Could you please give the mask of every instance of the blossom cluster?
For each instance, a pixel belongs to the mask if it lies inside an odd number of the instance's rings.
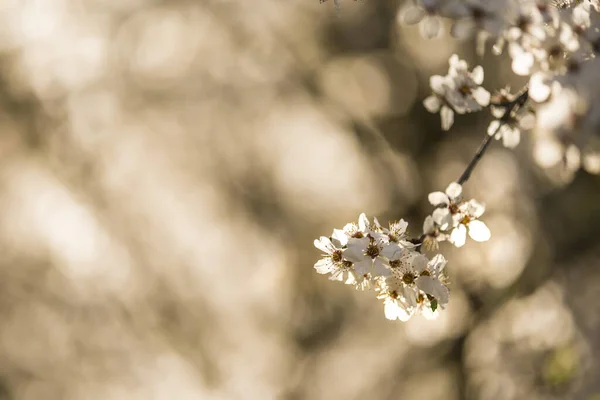
[[[405,9],[404,20],[407,24],[419,22],[424,37],[435,37],[441,33],[441,19],[451,21],[451,33],[458,37],[476,36],[479,52],[484,51],[487,43],[491,43],[495,54],[507,53],[514,75],[529,77],[526,87],[526,102],[516,101],[521,98],[505,89],[490,98],[488,91],[480,86],[483,81],[483,70],[479,65],[469,72],[466,62],[453,55],[450,59],[450,69],[445,77],[434,75],[430,80],[432,95],[425,99],[424,106],[432,113],[440,112],[443,130],[448,130],[454,122],[454,115],[478,111],[489,105],[493,118],[487,130],[490,135],[502,140],[505,147],[512,148],[518,146],[522,132],[531,132],[534,158],[542,168],[558,166],[574,172],[581,167],[592,173],[600,173],[600,61],[597,56],[600,52],[600,0],[414,0],[413,5]]]
[[[485,223],[479,220],[485,210],[485,206],[481,203],[474,199],[467,201],[462,201],[462,186],[454,181],[447,188],[444,192],[438,191],[429,194],[428,199],[431,204],[436,208],[432,214],[426,217],[423,226],[423,242],[425,246],[431,249],[437,249],[439,242],[447,240],[457,247],[462,247],[466,241],[467,234],[474,240],[480,242],[486,241],[490,239],[491,233]]]
[[[475,67],[473,71],[469,72],[467,63],[455,54],[450,59],[450,65],[448,73],[446,76],[435,75],[430,78],[430,84],[433,94],[424,100],[424,104],[428,111],[435,113],[440,112],[441,118],[442,129],[449,130],[454,121],[454,113],[463,114],[479,111],[484,107],[488,106],[490,99],[490,93],[481,86],[484,78],[483,68],[480,66]]]
[[[330,280],[343,282],[362,290],[373,289],[377,294],[377,298],[383,300],[385,317],[391,320],[408,321],[415,313],[421,313],[427,318],[435,318],[448,302],[449,292],[444,271],[446,260],[440,253],[430,259],[418,251],[419,246],[405,239],[408,224],[403,220],[391,223],[387,227],[383,227],[376,218],[371,224],[365,214],[361,214],[357,223],[348,223],[341,229],[334,229],[331,237],[321,237],[314,242],[315,246],[323,252],[323,256],[314,266],[319,274],[329,274]]]
[[[448,241],[459,249],[464,246],[468,237],[478,242],[490,240],[491,232],[481,218],[485,210],[484,205],[475,199],[463,200],[464,184],[494,138],[501,140],[504,147],[513,148],[520,144],[522,134],[531,133],[534,159],[543,167],[558,167],[573,173],[581,167],[592,173],[600,173],[600,56],[600,0],[412,0],[413,5],[405,8],[404,21],[409,24],[418,23],[424,38],[439,36],[444,18],[452,23],[451,34],[460,37],[476,35],[479,54],[491,43],[495,55],[507,54],[512,70],[516,75],[527,77],[527,85],[517,93],[511,93],[510,88],[502,88],[493,95],[483,86],[484,72],[482,65],[472,68],[455,54],[450,57],[447,75],[435,75],[430,78],[431,94],[422,103],[430,113],[440,113],[442,130],[449,130],[455,122],[455,116],[489,109],[491,118],[481,146],[458,180],[442,191],[431,192],[427,198],[435,210],[423,221],[423,234],[408,241],[406,233],[408,225],[403,219],[384,228],[376,219],[371,223],[363,213],[357,223],[349,223],[342,229],[335,229],[330,237],[322,237],[313,243],[325,254],[315,265],[316,272],[363,290],[372,289],[383,302],[386,319],[406,321],[419,312],[428,318],[434,318],[449,303],[449,290],[445,273],[446,259],[440,253],[428,258],[422,251],[438,251],[440,242]]]
[[[434,192],[429,194],[429,202],[437,208],[425,220],[423,228],[424,232],[420,239],[407,240],[408,223],[403,220],[389,223],[388,227],[383,227],[375,217],[371,223],[364,213],[360,215],[357,223],[348,223],[341,229],[334,229],[330,237],[321,237],[314,241],[314,245],[323,252],[323,257],[313,266],[319,274],[329,274],[330,280],[343,282],[362,290],[373,289],[384,303],[385,316],[389,319],[406,321],[418,312],[427,318],[434,319],[449,301],[449,292],[444,271],[446,260],[442,254],[436,254],[430,259],[421,252],[421,247],[430,250],[438,250],[438,242],[447,240],[457,247],[462,247],[465,243],[467,234],[476,241],[487,241],[490,237],[490,231],[484,223],[479,220],[485,209],[482,204],[474,200],[462,201],[462,186],[455,182],[449,185],[445,192]]]

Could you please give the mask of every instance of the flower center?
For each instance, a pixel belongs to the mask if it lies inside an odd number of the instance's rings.
[[[449,209],[452,214],[454,214],[458,213],[459,210],[458,205],[453,202],[452,201],[449,205]]]
[[[414,283],[415,279],[415,278],[412,274],[408,273],[406,273],[402,276],[402,280],[405,284],[410,285]]]
[[[471,89],[467,84],[463,85],[459,88],[459,92],[465,97],[470,94],[471,94]]]
[[[422,272],[421,272],[420,276],[431,276],[431,275],[430,271],[426,269],[427,270],[425,270]]]
[[[332,261],[337,263],[338,262],[342,261],[342,251],[340,250],[336,250],[331,256]]]
[[[379,256],[379,248],[376,244],[372,243],[370,243],[367,248],[365,253],[373,259]]]
[[[400,260],[390,260],[389,263],[390,267],[393,268],[399,268],[401,264]]]

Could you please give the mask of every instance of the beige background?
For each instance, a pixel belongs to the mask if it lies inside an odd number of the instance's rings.
[[[311,267],[320,255],[311,242],[365,212],[383,221],[404,217],[416,236],[428,211],[427,192],[443,188],[460,174],[484,134],[490,115],[461,116],[450,133],[441,133],[438,118],[422,108],[430,74],[445,73],[452,52],[486,67],[485,85],[489,90],[522,83],[511,78],[508,60],[487,54],[482,60],[475,57],[473,44],[445,37],[426,42],[415,28],[398,24],[399,0],[343,1],[339,20],[332,1],[320,5],[317,0],[173,0],[0,0],[0,400],[275,399],[596,399],[600,390],[598,354],[600,350],[599,180],[582,172],[566,188],[558,171],[542,171],[532,165],[528,138],[512,153],[496,142],[464,190],[487,204],[485,219],[494,235],[487,244],[469,243],[459,252],[443,244],[452,283],[450,306],[438,321],[389,322],[373,293],[362,293],[317,275]]]

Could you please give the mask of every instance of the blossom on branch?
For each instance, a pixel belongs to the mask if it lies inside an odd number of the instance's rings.
[[[457,247],[461,247],[465,244],[467,233],[474,240],[479,242],[488,241],[491,235],[485,223],[479,220],[485,210],[484,205],[473,199],[468,201],[462,201],[462,186],[454,181],[447,188],[445,192],[431,192],[428,197],[430,203],[436,207],[432,215],[427,218],[424,225],[425,245],[430,248],[435,248],[438,242],[448,240]]]
[[[483,67],[477,66],[471,71],[468,70],[468,65],[465,60],[460,60],[456,54],[451,57],[449,62],[450,66],[446,76],[435,75],[430,78],[430,84],[433,94],[424,100],[423,104],[429,112],[434,113],[440,112],[442,129],[449,130],[454,121],[454,113],[463,114],[479,111],[484,107],[488,105],[490,100],[490,93],[481,86],[484,77]]]
[[[408,224],[402,220],[390,223],[386,229],[375,218],[372,224],[364,214],[360,214],[358,223],[349,223],[342,229],[335,229],[331,238],[322,237],[313,244],[324,253],[322,257],[314,266],[319,274],[330,274],[330,280],[341,281],[363,290],[373,288],[377,293],[377,298],[383,299],[386,319],[399,320],[406,321],[419,311],[428,318],[437,318],[439,308],[443,309],[450,299],[443,270],[447,261],[440,254],[430,260],[418,251],[418,246],[405,239]]]

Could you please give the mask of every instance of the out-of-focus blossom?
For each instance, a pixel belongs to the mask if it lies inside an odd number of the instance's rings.
[[[449,130],[454,121],[454,113],[463,114],[478,111],[489,104],[490,98],[490,93],[481,86],[484,78],[483,67],[477,66],[471,71],[468,70],[468,65],[465,60],[460,60],[457,55],[453,55],[449,62],[450,66],[447,76],[442,76],[436,75],[431,77],[430,84],[433,94],[424,100],[424,105],[429,112],[434,113],[440,112],[442,129]]]

